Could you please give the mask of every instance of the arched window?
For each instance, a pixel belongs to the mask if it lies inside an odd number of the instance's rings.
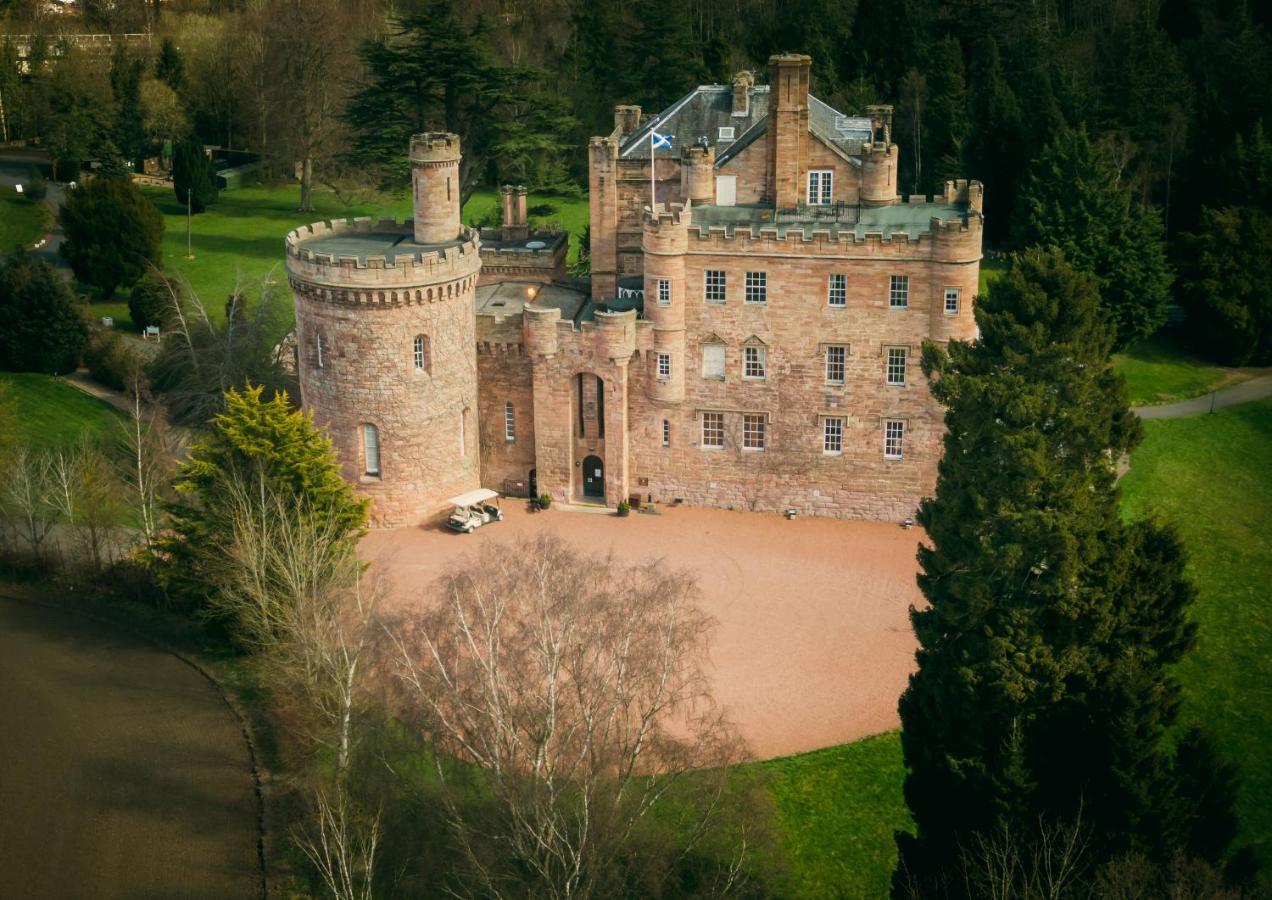
[[[428,372],[430,367],[429,352],[429,343],[426,335],[416,335],[413,340],[413,361],[414,369],[418,372]]]
[[[379,477],[381,471],[380,460],[380,443],[377,426],[370,424],[363,424],[362,429],[364,471],[366,475]]]

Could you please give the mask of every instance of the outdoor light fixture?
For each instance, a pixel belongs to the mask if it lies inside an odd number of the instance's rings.
[[[530,300],[534,299],[537,293],[537,289],[533,286],[529,286],[526,290],[527,295]]]

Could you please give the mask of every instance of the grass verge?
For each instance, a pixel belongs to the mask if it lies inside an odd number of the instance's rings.
[[[0,193],[0,254],[7,254],[15,244],[29,249],[42,237],[47,233],[51,222],[51,213],[46,205],[18,195],[14,192]]]
[[[1198,396],[1248,379],[1252,376],[1245,371],[1217,366],[1194,356],[1181,346],[1177,336],[1161,333],[1135,343],[1122,353],[1113,355],[1114,365],[1127,381],[1132,405],[1146,405],[1166,403]]]
[[[1241,842],[1253,844],[1265,869],[1272,864],[1272,706],[1272,616],[1268,615],[1267,585],[1272,582],[1272,414],[1272,399],[1223,409],[1216,414],[1146,422],[1147,438],[1133,456],[1131,470],[1122,482],[1125,514],[1132,519],[1153,516],[1176,525],[1189,553],[1189,573],[1200,593],[1191,615],[1200,628],[1198,645],[1176,671],[1184,687],[1183,718],[1203,724],[1241,773],[1239,803]]]
[[[18,428],[15,442],[39,449],[48,449],[70,445],[86,432],[91,439],[110,442],[120,435],[118,424],[122,418],[118,412],[107,404],[84,393],[69,385],[50,376],[33,373],[0,373],[0,382],[9,385],[9,399],[16,404]]]

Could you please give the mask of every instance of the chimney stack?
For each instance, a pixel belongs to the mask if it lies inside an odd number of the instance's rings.
[[[640,127],[641,107],[636,105],[616,105],[614,113],[614,125],[622,137],[634,132]]]
[[[769,123],[767,132],[768,152],[768,196],[778,209],[795,208],[802,196],[801,177],[805,170],[809,139],[808,132],[809,113],[808,100],[811,58],[801,54],[773,55],[769,60],[770,80]]]
[[[502,221],[501,236],[503,240],[513,240],[524,239],[529,236],[527,220],[527,189],[523,186],[504,185],[501,190],[502,210]]]
[[[741,71],[734,75],[732,82],[732,116],[743,117],[750,115],[750,94],[755,82],[754,75],[748,71]]]

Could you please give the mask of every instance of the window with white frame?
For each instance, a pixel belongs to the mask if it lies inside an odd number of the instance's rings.
[[[745,290],[744,299],[746,303],[764,304],[767,300],[767,272],[747,272],[745,276]]]
[[[828,302],[831,307],[846,307],[846,274],[830,274],[828,282]]]
[[[704,343],[703,347],[702,374],[703,378],[720,379],[725,378],[725,345],[720,343]]]
[[[764,450],[766,445],[766,425],[765,416],[761,414],[743,414],[743,450]]]
[[[758,345],[744,346],[744,379],[753,380],[761,380],[765,378],[766,355],[766,348]]]
[[[379,476],[381,471],[380,462],[380,444],[377,427],[372,424],[364,424],[362,428],[364,467],[364,471],[367,476]]]
[[[661,434],[662,436],[661,442],[663,447],[670,447],[670,442],[671,428],[669,420],[665,419],[662,422]]]
[[[846,358],[846,345],[827,345],[826,350],[826,360],[825,377],[828,384],[842,385],[845,380]]]
[[[671,284],[669,279],[657,279],[657,303],[664,306],[671,304]]]
[[[905,275],[890,275],[889,302],[890,308],[901,309],[908,308],[909,277]]]
[[[901,420],[886,420],[885,426],[884,457],[888,459],[902,459],[905,428],[905,422]]]
[[[906,382],[907,349],[902,347],[887,348],[886,383],[891,386],[904,386]]]
[[[703,412],[702,417],[702,447],[709,449],[722,449],[724,445],[724,418],[723,413],[715,412]]]
[[[731,126],[720,126],[718,132],[718,141],[731,141],[735,139],[735,128]]]
[[[671,376],[671,359],[670,354],[664,353],[657,353],[657,376],[659,380],[668,380]]]
[[[428,367],[428,346],[427,337],[423,335],[417,335],[413,341],[413,363],[416,371],[427,371]]]
[[[724,303],[726,298],[726,273],[722,270],[705,270],[704,300],[709,303]]]
[[[843,450],[844,419],[840,417],[828,417],[823,420],[823,451],[827,454],[841,454]]]
[[[324,368],[325,363],[324,352],[324,343],[322,334],[318,333],[315,340],[316,354],[316,368]]]
[[[944,312],[949,315],[954,315],[959,312],[960,300],[960,290],[956,288],[946,288],[944,292]]]
[[[506,402],[504,407],[505,427],[505,438],[506,442],[511,443],[515,442],[515,414],[512,402]]]
[[[833,170],[810,170],[808,174],[808,184],[807,201],[809,205],[828,205],[832,204],[833,188]]]

